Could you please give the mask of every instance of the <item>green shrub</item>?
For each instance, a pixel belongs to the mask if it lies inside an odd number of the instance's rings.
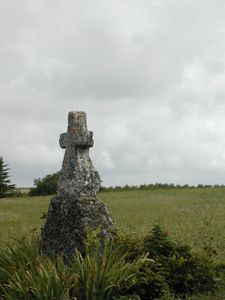
[[[49,174],[42,178],[35,179],[34,182],[35,187],[30,190],[29,194],[30,196],[47,195],[52,195],[56,193],[57,184],[59,175],[59,173],[55,173],[53,174]]]
[[[141,256],[145,253],[143,246],[143,240],[134,233],[131,233],[127,234],[121,234],[116,236],[114,240],[116,246],[121,248],[123,251],[127,253],[126,260],[131,262],[132,261]]]
[[[168,285],[165,280],[165,272],[161,264],[152,259],[150,259],[144,263],[140,269],[140,271],[137,276],[136,284],[130,288],[127,292],[130,294],[136,294],[143,300],[148,300],[158,298],[168,293],[169,289]],[[128,254],[126,259],[131,262],[138,257],[145,254],[149,255],[149,253],[144,249],[144,245],[143,241],[137,235],[133,234],[127,235],[121,235],[117,237],[116,243],[122,247]]]
[[[161,264],[164,271],[165,280],[169,286],[171,292],[178,295],[187,294],[191,294],[197,292],[201,292],[214,291],[216,282],[215,279],[216,274],[215,269],[212,263],[204,258],[193,254],[189,246],[185,245],[178,245],[170,240],[169,235],[157,225],[153,229],[149,236],[144,239],[144,250],[149,253],[149,257],[153,259],[158,263]]]
[[[152,257],[156,258],[160,257],[160,258],[173,256],[173,255],[176,250],[166,231],[163,231],[159,225],[155,225],[152,230],[150,234],[144,238],[144,251],[149,253],[149,256]]]
[[[213,292],[215,289],[220,272],[222,274],[221,267],[215,266],[212,261],[210,261],[205,258],[192,253],[190,247],[186,245],[175,244],[170,238],[167,232],[163,230],[160,226],[156,225],[152,229],[151,233],[147,236],[142,241],[134,235],[123,236],[118,237],[117,243],[121,244],[128,253],[127,259],[131,261],[147,252],[149,260],[143,264],[138,275],[136,284],[127,291],[130,294],[137,294],[143,300],[156,299],[163,297],[173,297],[170,295],[180,295],[178,296],[190,295],[196,293],[202,293]]]
[[[137,284],[131,288],[130,292],[137,293],[140,297],[143,300],[157,299],[169,293],[169,287],[165,279],[165,272],[161,264],[153,260],[149,260],[149,261],[145,263],[141,269],[137,280]]]

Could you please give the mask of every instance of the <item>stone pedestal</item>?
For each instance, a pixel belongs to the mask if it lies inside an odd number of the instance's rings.
[[[70,259],[76,248],[83,254],[84,249],[83,242],[86,237],[86,233],[91,230],[96,230],[99,232],[100,240],[103,244],[106,237],[112,236],[115,232],[115,225],[110,214],[105,205],[95,196],[100,187],[100,176],[93,166],[89,154],[89,148],[93,146],[93,132],[87,131],[86,116],[85,112],[69,112],[67,133],[60,134],[60,146],[66,149],[63,162],[62,169],[60,172],[56,197],[52,199],[50,204],[46,223],[43,230],[41,238],[41,248],[44,254],[63,254],[66,259]]]

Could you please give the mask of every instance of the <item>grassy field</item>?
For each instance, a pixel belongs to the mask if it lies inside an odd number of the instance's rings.
[[[118,226],[120,232],[134,232],[141,236],[147,234],[151,229],[154,224],[160,224],[168,231],[171,236],[177,240],[192,246],[195,251],[220,258],[225,259],[225,188],[205,188],[203,189],[180,189],[144,191],[139,190],[135,191],[103,192],[98,195],[107,205],[113,216]],[[42,227],[44,222],[41,217],[47,210],[51,197],[31,197],[0,199],[0,245],[29,232],[34,228],[38,228]]]

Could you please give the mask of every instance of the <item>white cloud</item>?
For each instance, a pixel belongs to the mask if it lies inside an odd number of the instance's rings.
[[[97,167],[103,168],[107,170],[110,170],[115,169],[115,165],[110,155],[107,151],[101,150],[99,154],[97,163]]]

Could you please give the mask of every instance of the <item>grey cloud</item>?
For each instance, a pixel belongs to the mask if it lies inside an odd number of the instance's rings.
[[[225,64],[224,57],[225,5],[222,0],[172,1],[69,1],[39,1],[31,4],[24,0],[17,4],[13,1],[3,1],[0,5],[0,33],[1,37],[0,64],[0,134],[1,144],[0,151],[11,166],[13,179],[20,185],[31,185],[34,177],[39,177],[60,168],[63,152],[58,145],[59,134],[66,130],[66,121],[68,110],[85,110],[88,115],[89,128],[95,132],[95,146],[91,151],[91,155],[106,184],[116,184],[152,182],[158,181],[199,183],[220,182],[224,180],[225,160],[223,152],[225,141],[223,129],[225,125],[223,114],[225,106],[224,97]]]

